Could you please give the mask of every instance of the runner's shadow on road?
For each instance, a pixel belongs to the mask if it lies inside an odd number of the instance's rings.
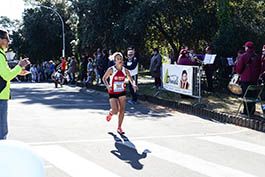
[[[147,153],[152,153],[148,150],[147,149],[142,152],[142,154],[139,154],[135,146],[125,135],[121,135],[121,138],[120,138],[115,134],[111,132],[108,133],[112,136],[114,137],[116,150],[109,151],[111,152],[111,153],[121,160],[122,160],[131,165],[131,167],[137,170],[140,170],[145,166],[138,161],[147,157]]]

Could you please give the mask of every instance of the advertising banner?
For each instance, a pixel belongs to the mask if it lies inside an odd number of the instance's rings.
[[[177,93],[188,95],[192,96],[193,90],[193,66],[175,65],[163,64],[162,67],[162,80],[164,89]]]

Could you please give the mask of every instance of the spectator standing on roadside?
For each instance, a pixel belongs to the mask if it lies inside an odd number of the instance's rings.
[[[189,50],[188,46],[183,46],[180,51],[177,62],[175,63],[178,63],[181,57],[184,50],[188,51]]]
[[[109,50],[108,64],[108,68],[115,65],[114,58],[113,60],[112,54],[113,56],[113,51],[111,50]]]
[[[50,72],[49,75],[49,79],[51,79],[51,75],[55,72],[55,63],[51,60],[49,61],[50,67],[49,68]]]
[[[65,73],[66,67],[66,61],[64,57],[62,57],[60,58],[61,62],[61,72],[64,76]]]
[[[99,72],[97,68],[97,53],[96,51],[93,55],[93,65],[96,79],[96,85],[100,84],[99,83],[100,75],[99,77]]]
[[[8,123],[7,119],[8,107],[8,101],[10,98],[10,81],[14,78],[20,73],[21,73],[23,67],[24,68],[30,64],[28,58],[24,59],[20,59],[20,60],[17,66],[16,66],[12,69],[10,69],[8,65],[5,51],[8,47],[8,45],[10,41],[8,34],[6,31],[0,30],[0,140],[6,139],[7,138],[8,130]]]
[[[73,85],[75,82],[75,74],[77,71],[77,62],[74,56],[72,56],[70,62],[68,72],[70,77],[70,81]]]
[[[103,77],[108,68],[108,65],[109,57],[108,53],[106,49],[103,49],[102,54],[103,54],[102,57],[102,63],[103,73],[104,73],[102,77]]]
[[[262,50],[261,65],[261,70],[260,77],[258,82],[260,83],[258,84],[263,84],[261,83],[265,84],[265,45],[264,45]],[[263,91],[261,96],[262,100],[265,100],[265,92]]]
[[[32,82],[36,82],[38,74],[37,69],[35,64],[31,66],[30,70],[31,76],[31,80]]]
[[[93,60],[90,56],[88,59],[87,70],[88,71],[87,76],[86,84],[92,85],[93,83]]]
[[[49,73],[50,69],[49,70],[50,67],[48,61],[44,61],[46,62],[43,62],[44,76],[44,80],[47,81],[48,81],[49,77]]]
[[[207,86],[208,84],[207,91],[211,92],[212,90],[213,92],[213,80],[212,76],[213,78],[214,68],[214,64],[207,64],[203,66],[205,67],[204,68],[207,81]],[[206,49],[206,54],[212,54],[212,51],[210,46],[209,45]],[[204,57],[206,56],[205,54]]]
[[[240,57],[244,52],[242,50],[238,50],[237,52],[237,56],[234,60],[234,65],[232,66],[235,66],[237,64]],[[235,72],[235,67],[233,67],[232,70],[232,74],[236,73]]]
[[[81,83],[82,83],[86,81],[87,79],[87,70],[88,60],[86,56],[84,55],[80,56],[82,57],[81,66],[81,79],[80,77]]]
[[[177,64],[180,65],[184,65],[195,66],[199,64],[194,60],[192,60],[190,56],[188,51],[186,50],[182,50],[180,57]]]
[[[261,72],[260,76],[264,83],[265,79],[265,45],[264,45],[262,50],[261,65]]]
[[[261,62],[260,58],[255,52],[254,43],[250,41],[245,43],[244,48],[245,46],[245,54],[241,55],[236,65],[235,64],[235,69],[236,73],[240,74],[240,84],[243,92],[242,95],[244,95],[249,85],[257,85],[257,81],[259,77],[261,68]],[[255,111],[255,103],[248,103],[246,104],[248,105],[244,104],[244,111],[240,113],[243,114],[247,115],[247,112],[246,107],[247,105],[250,115],[253,115]],[[256,97],[257,92],[251,92],[251,91],[245,96],[252,97]]]
[[[38,72],[37,78],[37,82],[40,82],[41,81],[42,69],[41,65],[39,63],[37,66],[37,74]]]
[[[127,58],[127,60],[124,64],[125,68],[128,69],[128,70],[136,85],[137,85],[138,73],[138,62],[136,57],[135,56],[135,51],[131,49],[129,49],[127,53],[128,60]],[[137,102],[137,96],[136,89],[135,91],[131,83],[129,81],[129,86],[131,97],[132,95],[132,100],[127,101],[131,104],[136,104]]]
[[[150,70],[151,76],[155,78],[155,85],[152,87],[155,88],[161,89],[161,73],[162,59],[161,54],[160,56],[158,48],[154,48],[153,50],[153,54],[154,54],[152,58],[151,57]]]
[[[96,63],[96,67],[98,75],[100,79],[100,85],[104,86],[102,78],[104,74],[103,64],[102,59],[102,53],[100,49],[101,48],[97,49]]]

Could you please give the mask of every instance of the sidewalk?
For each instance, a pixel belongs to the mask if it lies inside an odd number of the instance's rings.
[[[213,110],[217,112],[224,113],[232,115],[236,115],[240,102],[238,98],[240,98],[238,96],[230,94],[224,93],[212,92],[212,93],[204,91],[202,91],[202,97],[201,101],[208,109]],[[154,96],[159,90],[155,89],[152,89],[152,88],[154,81],[151,77],[140,77],[138,78],[139,90],[139,94]],[[158,98],[167,100],[171,101],[175,101],[186,104],[193,104],[191,105],[198,103],[198,99],[186,98],[181,98],[180,95],[169,91],[163,91],[159,93]],[[261,104],[256,104],[256,110],[255,117],[260,118],[258,117],[263,117],[262,112],[260,105]]]
[[[146,101],[161,106],[167,107],[177,111],[195,115],[207,120],[214,121],[236,125],[260,131],[265,132],[265,120],[263,117],[261,108],[259,104],[256,104],[256,112],[254,116],[250,119],[245,116],[240,115],[236,116],[236,113],[240,103],[237,96],[230,94],[214,92],[215,93],[203,92],[201,102],[205,106],[199,106],[195,107],[194,104],[198,103],[198,99],[188,98],[182,99],[179,94],[167,91],[160,92],[158,96],[154,96],[159,90],[152,88],[154,82],[151,77],[138,77],[138,88],[139,86],[138,96],[139,100]],[[90,89],[95,89],[95,90],[107,92],[105,86],[97,86],[94,85],[87,88]],[[130,96],[129,89],[127,89],[127,95]]]

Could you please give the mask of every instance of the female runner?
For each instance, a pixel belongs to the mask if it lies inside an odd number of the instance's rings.
[[[109,100],[111,108],[109,113],[107,117],[106,118],[107,121],[111,121],[112,115],[118,114],[119,111],[118,120],[118,127],[117,132],[121,134],[125,134],[124,133],[121,127],[123,122],[125,109],[126,99],[125,76],[126,78],[126,75],[129,81],[132,85],[135,92],[138,88],[132,78],[128,70],[124,67],[123,66],[123,55],[119,52],[117,52],[112,55],[113,59],[114,57],[115,65],[111,67],[108,69],[103,77],[103,81],[108,90],[109,96]],[[108,83],[108,78],[110,78],[110,80]]]

